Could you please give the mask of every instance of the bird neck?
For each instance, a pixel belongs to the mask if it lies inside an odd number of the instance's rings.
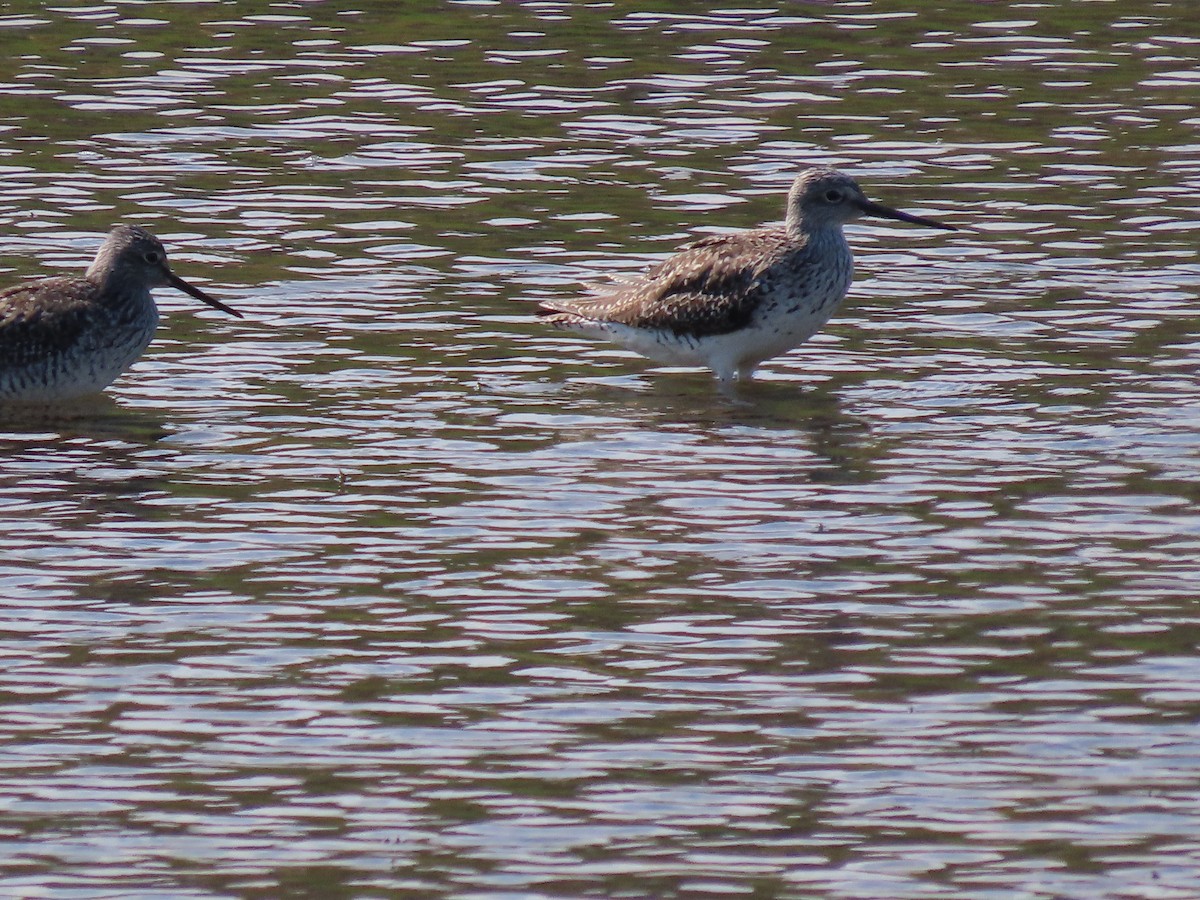
[[[800,210],[798,203],[791,202],[791,197],[786,208],[785,229],[789,235],[795,238],[800,238],[803,234],[805,230],[805,225],[804,218]]]
[[[114,265],[111,259],[101,254],[91,265],[84,276],[99,288],[99,296],[110,304],[115,305],[135,304],[144,303],[149,296],[149,290],[143,280],[128,272],[122,266]]]
[[[794,216],[789,213],[784,226],[788,236],[792,241],[810,246],[838,246],[846,244],[845,236],[840,224],[825,222],[814,222],[810,219],[804,219],[798,215]]]

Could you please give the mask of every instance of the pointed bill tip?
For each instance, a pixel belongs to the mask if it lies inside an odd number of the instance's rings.
[[[205,303],[213,308],[239,318],[244,318],[243,314],[210,296],[182,279],[172,272],[168,272],[167,278],[169,285]]]

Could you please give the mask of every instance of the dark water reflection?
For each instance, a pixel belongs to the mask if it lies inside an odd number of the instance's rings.
[[[1200,428],[1196,125],[1200,63],[1189,4],[962,5],[936,9],[884,2],[731,9],[490,3],[237,6],[153,3],[6,11],[0,31],[13,48],[0,75],[0,214],[8,278],[82,268],[112,220],[143,221],[165,238],[177,270],[248,314],[236,323],[162,291],[168,319],[150,353],[100,401],[54,417],[4,412],[0,432],[0,743],[0,894],[16,896],[765,897],[1192,897],[1200,894],[1197,739]],[[859,271],[851,301],[822,336],[764,369],[762,382],[727,398],[703,374],[656,374],[621,350],[544,330],[523,301],[636,270],[689,237],[775,218],[795,170],[814,161],[847,167],[881,200],[970,227],[956,236],[888,226],[853,227]]]

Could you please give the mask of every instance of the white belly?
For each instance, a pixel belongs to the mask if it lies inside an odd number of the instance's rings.
[[[759,312],[746,327],[724,334],[696,337],[665,330],[644,329],[610,322],[573,323],[570,329],[587,335],[614,341],[648,358],[667,365],[705,367],[711,369],[720,380],[749,377],[758,364],[800,346],[829,321],[848,289],[850,279],[847,271],[846,277],[831,281],[820,294],[808,293],[802,298],[773,298],[764,304]]]

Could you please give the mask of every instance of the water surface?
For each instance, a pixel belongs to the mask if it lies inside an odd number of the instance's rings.
[[[247,314],[238,322],[162,290],[167,321],[147,355],[96,404],[0,422],[0,744],[0,894],[63,897],[489,897],[1186,898],[1200,894],[1197,583],[1200,578],[1200,315],[1195,311],[1200,57],[1190,4],[974,4],[935,9],[882,1],[757,7],[448,3],[419,12],[390,5],[158,3],[12,8],[0,20],[10,51],[0,73],[0,247],[7,279],[83,269],[112,221],[140,221],[164,238],[177,272]],[[818,162],[850,170],[875,199],[967,227],[955,235],[869,221],[849,228],[859,270],[850,300],[821,336],[763,367],[760,384],[723,398],[705,373],[661,372],[618,348],[548,330],[530,315],[530,299],[574,295],[582,282],[635,272],[690,238],[778,219],[794,173]]]

